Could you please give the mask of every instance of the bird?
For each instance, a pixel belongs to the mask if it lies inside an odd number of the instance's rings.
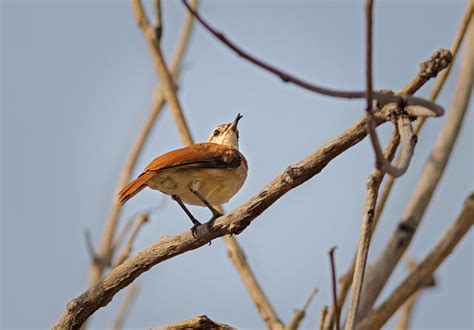
[[[239,150],[239,137],[238,124],[242,116],[239,112],[232,123],[220,124],[214,129],[206,142],[194,144],[186,147],[170,151],[159,156],[150,162],[138,177],[126,185],[118,194],[118,202],[123,205],[131,198],[147,187],[171,196],[184,211],[192,222],[191,232],[196,238],[196,229],[201,224],[188,209],[185,204],[202,206],[206,207],[212,212],[212,216],[207,223],[209,228],[213,221],[222,215],[217,209],[218,205],[228,202],[242,187],[247,177],[248,165],[246,158]]]

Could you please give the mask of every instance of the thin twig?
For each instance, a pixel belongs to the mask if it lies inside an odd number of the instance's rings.
[[[397,321],[395,326],[395,330],[410,330],[410,323],[414,308],[418,300],[420,294],[422,289],[420,289],[409,297],[401,307],[398,312],[398,316]],[[417,263],[411,256],[405,255],[406,262],[408,271],[411,272],[417,267]],[[423,288],[427,287],[431,287],[435,286],[435,280],[433,274],[427,279],[426,285],[423,286]]]
[[[116,190],[118,192],[128,183],[139,156],[155,122],[165,103],[161,89],[159,87],[155,89],[152,107],[135,139],[130,151],[121,171]],[[110,262],[114,249],[114,238],[121,210],[121,207],[114,193],[108,216],[104,226],[97,255]],[[181,34],[176,46],[170,68],[173,77],[176,77],[192,31],[194,17],[188,14],[184,21]],[[100,263],[92,263],[89,279],[89,286],[93,285],[101,278],[105,268],[104,264]],[[197,1],[192,1],[192,7],[197,7]]]
[[[335,322],[336,330],[340,330],[340,309],[337,303],[337,280],[336,269],[335,265],[334,254],[336,247],[334,247],[329,250],[330,261],[331,277],[332,287],[333,305],[335,313]]]
[[[235,330],[236,328],[222,323],[216,322],[210,319],[205,315],[201,315],[191,319],[183,321],[166,326],[151,330],[179,330],[200,329],[224,330]]]
[[[324,324],[325,324],[328,313],[328,306],[324,305],[321,311],[321,316],[319,328],[321,330],[325,329],[324,328]]]
[[[311,292],[305,303],[301,309],[297,309],[295,310],[291,319],[285,328],[285,330],[296,330],[298,329],[301,322],[305,316],[307,308],[314,298],[318,291],[315,287]]]
[[[410,296],[425,285],[426,281],[449,255],[465,235],[472,227],[474,223],[474,193],[472,193],[465,202],[461,213],[449,228],[435,247],[431,251],[428,255],[392,293],[378,308],[368,314],[357,326],[357,330],[380,329],[385,323],[400,307]]]
[[[125,320],[129,313],[130,313],[131,307],[138,293],[138,285],[137,285],[133,283],[129,287],[123,300],[119,310],[113,323],[112,328],[114,330],[118,330],[122,329]]]
[[[218,31],[214,28],[199,15],[197,11],[191,8],[188,4],[186,0],[181,0],[189,11],[193,13],[202,26],[224,44],[241,57],[263,69],[276,75],[285,83],[291,83],[310,91],[320,94],[333,97],[353,99],[359,99],[366,98],[368,94],[364,91],[343,91],[331,89],[315,85],[288,73],[265,62],[257,58],[241,48],[227,38],[223,33]],[[425,107],[432,110],[440,115],[444,114],[444,110],[438,105],[423,99],[406,95],[406,99],[407,105],[417,105]],[[401,102],[403,98],[392,93],[372,91],[374,99],[378,100],[381,104],[396,103]]]
[[[87,250],[91,259],[93,262],[94,263],[98,263],[101,261],[100,260],[95,251],[92,241],[91,235],[91,231],[87,229],[84,232],[84,237],[86,245]]]
[[[116,267],[122,263],[129,257],[130,253],[132,250],[133,243],[135,240],[142,226],[147,222],[149,218],[149,214],[147,213],[143,213],[138,216],[135,222],[135,226],[129,238],[118,255],[114,263],[113,262],[113,267]]]
[[[474,53],[472,48],[474,36],[470,35],[469,42],[465,47],[458,80],[450,111],[442,128],[436,140],[432,151],[422,171],[416,186],[398,225],[392,234],[382,252],[368,269],[365,281],[371,285],[364,285],[359,311],[361,318],[370,310],[398,262],[404,253],[413,238],[445,169],[458,136],[467,110],[472,91],[473,67],[472,57]]]
[[[280,319],[270,301],[264,292],[257,280],[238,241],[233,236],[225,236],[224,238],[229,256],[240,277],[252,299],[253,302],[259,313],[264,321],[270,329],[284,329],[284,324]]]

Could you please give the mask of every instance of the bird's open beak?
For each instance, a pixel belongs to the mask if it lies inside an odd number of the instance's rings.
[[[239,113],[229,127],[229,129],[235,132],[237,129],[238,123],[243,116]]]

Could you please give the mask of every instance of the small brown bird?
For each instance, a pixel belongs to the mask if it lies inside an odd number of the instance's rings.
[[[191,213],[183,203],[208,207],[213,214],[210,223],[222,214],[215,207],[226,202],[240,190],[247,176],[248,167],[246,159],[239,150],[239,134],[237,126],[242,117],[239,113],[232,123],[219,125],[213,131],[206,143],[200,143],[168,152],[154,159],[135,180],[131,182],[119,192],[118,197],[122,205],[139,192],[146,187],[156,190],[171,196],[187,214],[193,223],[191,230],[194,236],[197,226],[201,224]]]

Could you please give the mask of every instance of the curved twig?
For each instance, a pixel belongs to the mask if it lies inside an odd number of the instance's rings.
[[[283,82],[294,84],[304,89],[320,94],[333,97],[352,99],[362,99],[367,97],[366,91],[345,91],[337,90],[315,85],[288,73],[265,62],[257,58],[241,48],[227,38],[223,33],[218,31],[200,16],[198,12],[189,6],[186,0],[181,0],[187,9],[193,14],[203,27],[234,52],[241,57],[263,69],[279,77]],[[416,97],[408,96],[406,101],[408,105],[418,105],[429,108],[438,113],[443,113],[444,109],[435,103]],[[402,102],[403,98],[392,93],[372,91],[373,98],[383,104]]]

